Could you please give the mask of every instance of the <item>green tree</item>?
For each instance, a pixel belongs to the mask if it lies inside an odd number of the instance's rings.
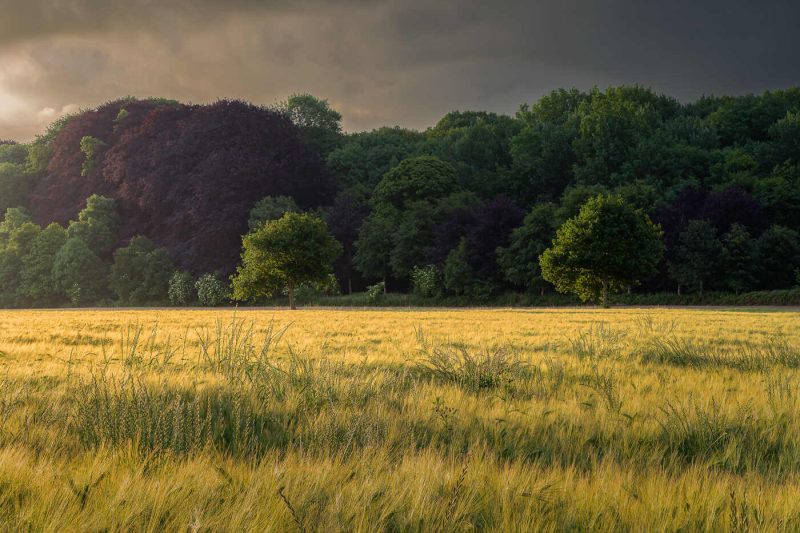
[[[272,197],[268,196],[259,201],[251,210],[248,224],[250,231],[254,231],[263,224],[270,221],[280,219],[286,212],[299,212],[300,210],[296,203],[291,197],[283,196]]]
[[[169,279],[174,267],[165,248],[158,248],[151,240],[143,236],[138,236],[131,239],[128,246],[117,249],[114,253],[114,261],[111,268],[110,285],[120,302],[132,304],[154,303],[166,301],[169,284]]]
[[[278,104],[277,109],[287,115],[290,119],[301,131],[307,143],[315,149],[324,159],[332,151],[340,145],[342,140],[341,129],[342,115],[332,108],[327,100],[321,99],[309,94],[293,94],[286,101]]]
[[[575,114],[580,108],[581,103],[591,96],[573,88],[568,90],[564,89],[557,89],[542,97],[534,105],[522,105],[517,113],[517,118],[527,125],[545,123],[561,125],[573,120]]]
[[[295,309],[295,289],[302,284],[323,282],[332,271],[332,263],[341,253],[341,246],[330,234],[324,222],[313,214],[286,213],[281,219],[270,222],[244,237],[243,244],[242,262],[233,278],[233,298],[240,301],[249,301],[271,296],[277,291],[287,289],[291,308]]]
[[[392,128],[384,127],[372,131],[352,134],[347,136],[343,145],[330,153],[327,159],[328,167],[340,180],[348,188],[360,186],[371,192],[389,170],[404,160],[421,155],[425,152],[426,140],[424,133],[397,127]]]
[[[171,276],[169,280],[168,295],[171,304],[175,306],[184,306],[190,303],[195,298],[195,292],[194,281],[190,273],[183,271],[176,271]]]
[[[603,307],[608,307],[608,293],[639,283],[641,279],[654,271],[663,253],[662,232],[641,210],[635,209],[617,197],[600,195],[586,202],[577,216],[566,221],[558,230],[552,246],[545,251],[539,259],[543,278],[552,283],[559,292],[573,292],[585,301],[600,296]]]
[[[18,255],[4,248],[0,248],[0,307],[6,308],[16,306],[18,302],[18,295],[15,290],[19,284],[19,272],[21,267]]]
[[[498,264],[502,270],[507,281],[517,286],[530,290],[537,288],[543,293],[546,283],[542,277],[539,261],[539,257],[550,245],[558,227],[557,207],[552,202],[536,205],[526,216],[522,225],[511,233],[511,242],[507,248],[499,248],[497,252]]]
[[[388,172],[377,186],[374,193],[373,200],[376,207],[390,206],[398,209],[402,209],[415,202],[424,201],[432,201],[444,198],[457,191],[459,187],[454,168],[449,164],[431,156],[422,156],[405,160]]]
[[[466,239],[462,238],[457,247],[450,251],[446,259],[443,269],[444,287],[458,296],[469,294],[475,282],[475,275],[468,261],[468,252]]]
[[[18,164],[0,161],[0,212],[5,212],[6,209],[24,204],[25,196],[29,192],[32,182],[32,177],[23,164]],[[6,145],[0,145],[1,149]]]
[[[101,140],[91,136],[84,136],[80,142],[80,149],[85,157],[81,171],[81,176],[86,176],[93,171],[97,163],[97,157],[100,152],[106,143]]]
[[[591,199],[599,195],[608,195],[610,192],[606,186],[598,184],[589,185],[583,184],[569,186],[562,194],[561,201],[557,212],[557,216],[562,222],[577,215],[582,207]]]
[[[213,273],[207,273],[199,277],[195,284],[195,288],[199,303],[204,306],[211,307],[215,307],[221,305],[229,299],[229,287]]]
[[[54,259],[52,274],[57,287],[67,296],[73,305],[79,305],[98,302],[106,294],[108,282],[108,267],[89,247],[82,239],[70,236],[59,250]]]
[[[770,127],[769,133],[773,140],[773,149],[776,151],[774,156],[777,162],[790,161],[800,165],[800,111],[796,112],[788,112],[785,117],[778,121]]]
[[[800,230],[800,164],[785,163],[776,167],[769,176],[756,181],[754,188],[754,195],[762,204],[766,213],[774,223]]]
[[[28,148],[26,145],[20,144],[14,142],[0,141],[0,163],[9,163],[15,165],[24,165],[27,163],[28,153]]]
[[[434,157],[423,156],[405,160],[388,172],[377,186],[372,199],[375,211],[366,221],[365,237],[371,237],[375,246],[367,246],[362,242],[357,243],[356,265],[366,277],[376,279],[383,257],[383,251],[388,249],[391,272],[398,278],[407,278],[415,266],[426,263],[426,247],[430,244],[434,222],[447,210],[463,200],[453,166]],[[364,270],[368,265],[379,268]],[[379,226],[380,232],[375,231]],[[371,264],[367,265],[367,258]]]
[[[358,239],[355,244],[354,265],[363,276],[369,280],[381,280],[384,284],[383,289],[387,291],[387,278],[391,272],[391,254],[393,249],[392,236],[394,229],[393,216],[385,210],[380,210],[372,213],[365,221],[359,230]]]
[[[0,247],[6,246],[11,238],[12,234],[24,224],[32,220],[30,215],[24,208],[18,207],[8,208],[5,211],[3,222],[0,222]]]
[[[21,305],[23,296],[20,289],[20,278],[22,270],[22,261],[31,251],[33,245],[41,231],[40,227],[29,221],[29,217],[24,210],[15,208],[6,210],[6,217],[0,225],[0,305],[7,307]]]
[[[515,118],[482,111],[455,111],[447,114],[432,128],[427,131],[431,151],[443,160],[447,161],[455,167],[462,186],[485,198],[491,198],[505,191],[506,181],[503,171],[511,166],[512,160],[509,148],[511,140],[518,132],[522,124]]]
[[[674,258],[668,265],[670,275],[678,284],[678,293],[680,294],[682,286],[697,287],[702,297],[705,284],[717,271],[721,265],[724,251],[724,247],[717,234],[717,230],[706,220],[691,220],[684,231],[680,235]]]
[[[434,223],[439,214],[434,203],[426,201],[419,201],[411,204],[396,217],[392,221],[392,230],[383,237],[391,242],[390,263],[394,277],[407,280],[415,266],[426,263],[426,250],[432,238],[432,231]]]
[[[757,180],[759,164],[756,157],[749,147],[729,147],[716,151],[710,166],[710,176],[703,181],[719,189],[735,186],[748,190],[752,189]]]
[[[758,249],[762,269],[761,280],[761,287],[765,289],[782,289],[791,287],[794,280],[794,272],[800,265],[800,235],[797,231],[783,226],[773,225],[764,232],[758,239]]]
[[[35,140],[28,146],[28,167],[31,172],[36,175],[41,175],[47,170],[54,151],[54,141],[64,128],[76,115],[66,115],[58,119],[49,125],[45,133],[37,136]]]
[[[736,294],[754,288],[757,282],[759,262],[759,254],[757,243],[751,236],[745,227],[739,224],[733,224],[727,233],[722,236],[722,242],[724,249],[722,281],[726,289],[733,290]]]
[[[89,197],[86,202],[86,207],[79,213],[77,221],[71,221],[67,229],[69,238],[78,238],[84,241],[93,252],[100,257],[108,258],[118,240],[120,223],[115,200],[95,194]]]
[[[550,93],[531,106],[523,105],[517,113],[517,118],[523,125],[522,130],[511,140],[510,150],[513,160],[513,172],[516,176],[513,188],[516,195],[529,202],[539,199],[555,200],[569,183],[573,176],[572,168],[576,161],[576,155],[572,145],[578,135],[579,116],[577,112],[581,103],[589,96],[575,89],[569,90],[560,89]]]
[[[511,140],[510,152],[513,158],[513,171],[516,177],[512,188],[516,195],[528,201],[534,201],[541,198],[554,200],[560,195],[571,179],[573,166],[576,161],[573,142],[577,135],[577,127],[575,123],[566,124],[536,123],[527,126]]]
[[[640,141],[654,132],[664,119],[670,118],[678,112],[680,106],[677,101],[654,93],[644,87],[614,87],[604,91],[594,90],[589,98],[581,102],[579,109],[580,120],[579,133],[574,145],[580,160],[575,169],[577,179],[585,183],[619,184],[615,176],[627,159],[631,151]]]
[[[67,240],[67,231],[57,223],[52,223],[39,233],[31,243],[30,251],[22,257],[19,289],[21,294],[35,303],[52,303],[56,301],[60,293],[57,283],[53,275],[53,267],[57,254]]]

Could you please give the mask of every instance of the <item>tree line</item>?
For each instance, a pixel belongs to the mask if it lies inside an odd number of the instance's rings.
[[[196,282],[204,276],[223,287],[218,293],[255,301],[279,294],[296,292],[413,291],[423,296],[455,295],[479,301],[510,291],[541,293],[570,288],[576,293],[602,299],[603,279],[577,282],[575,273],[556,277],[558,240],[577,246],[582,208],[619,205],[641,214],[658,231],[659,255],[654,261],[617,255],[628,275],[606,280],[606,289],[645,292],[753,291],[791,288],[800,281],[800,89],[791,89],[737,97],[706,97],[686,104],[639,86],[588,90],[556,90],[511,116],[479,111],[451,112],[425,132],[390,127],[350,134],[342,133],[341,116],[325,101],[306,94],[295,96],[269,110],[227,104],[214,112],[235,141],[215,136],[201,150],[191,137],[182,137],[182,152],[159,155],[174,173],[185,172],[187,183],[202,178],[192,165],[198,157],[214,161],[214,174],[201,174],[210,184],[202,222],[186,227],[189,237],[163,234],[165,224],[126,228],[141,208],[121,192],[138,185],[142,175],[162,176],[163,171],[143,167],[143,151],[156,149],[124,130],[141,113],[143,123],[186,119],[188,111],[160,101],[157,108],[130,100],[110,103],[58,124],[32,144],[0,144],[0,208],[8,209],[0,238],[4,277],[0,285],[5,305],[44,301],[22,281],[22,257],[30,253],[20,228],[48,244],[36,247],[52,251],[78,239],[112,272],[120,251],[120,263],[146,257],[158,264],[158,291],[127,289],[121,281],[109,282],[106,293],[88,287],[75,297],[68,293],[70,280],[60,274],[51,285],[65,300],[84,302],[101,297],[133,302],[178,295],[180,285],[196,300]],[[273,260],[254,250],[257,243],[275,242],[254,235],[288,213],[316,220],[335,240],[328,253],[338,284],[327,276],[300,276],[290,283],[285,274],[247,272],[246,266]],[[107,195],[119,205],[118,226],[109,249],[78,235],[71,221],[51,230],[39,198],[65,175],[125,185]],[[290,145],[293,159],[252,179],[272,183],[259,201],[237,184],[242,158],[270,159],[264,149],[242,148],[277,135],[258,132],[285,124],[274,117],[286,117],[309,150]],[[244,255],[215,265],[213,247],[243,250]],[[196,205],[169,214],[178,225],[198,218]],[[224,232],[214,231],[213,201],[225,209]],[[24,212],[42,224],[36,237]],[[168,193],[178,201],[183,190],[205,191],[182,186]],[[182,256],[185,242],[201,252]],[[241,276],[261,280],[258,291]],[[236,149],[236,159],[222,157]],[[288,227],[300,223],[290,215]],[[609,252],[594,248],[590,256]],[[325,192],[312,198],[309,190]]]
[[[582,205],[598,195],[616,196],[645,214],[662,229],[663,253],[654,269],[631,290],[684,292],[710,290],[737,292],[790,288],[797,282],[800,248],[800,89],[737,97],[705,97],[685,105],[641,87],[618,87],[600,91],[556,90],[530,106],[522,106],[514,117],[482,112],[452,112],[423,133],[387,128],[348,136],[326,156],[329,167],[345,185],[326,216],[346,251],[339,270],[346,278],[353,271],[368,281],[384,281],[397,290],[411,290],[422,273],[439,275],[438,291],[484,299],[503,291],[553,291],[553,284],[542,276],[539,257],[550,246],[559,227],[578,214]]]

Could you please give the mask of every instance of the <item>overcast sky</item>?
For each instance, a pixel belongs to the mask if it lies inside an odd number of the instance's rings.
[[[554,88],[639,83],[688,101],[704,94],[739,94],[800,85],[800,0],[535,0],[525,1],[483,0],[0,0],[0,138],[30,139],[59,115],[126,95],[167,97],[197,103],[236,97],[268,105],[293,93],[308,92],[327,99],[344,115],[344,128],[350,131],[389,125],[426,128],[451,109],[485,109],[512,114],[521,103],[531,102]]]

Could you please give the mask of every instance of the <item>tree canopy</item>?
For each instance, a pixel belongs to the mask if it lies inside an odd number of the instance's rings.
[[[67,240],[81,239],[110,273],[115,250],[144,235],[189,277],[180,286],[192,286],[200,276],[211,274],[226,299],[228,276],[236,270],[242,235],[290,211],[320,216],[344,250],[332,266],[343,291],[358,291],[379,280],[393,291],[412,290],[416,271],[445,281],[440,294],[476,297],[523,290],[547,293],[555,286],[543,276],[538,258],[551,244],[558,228],[597,195],[612,195],[644,213],[663,229],[663,256],[653,273],[640,277],[632,292],[790,290],[800,267],[794,237],[800,230],[800,88],[737,96],[707,96],[687,104],[639,85],[587,90],[559,89],[520,106],[514,116],[474,109],[451,110],[425,130],[384,127],[362,132],[343,132],[341,114],[322,97],[299,93],[270,108],[227,99],[207,105],[187,105],[172,100],[123,98],[57,120],[31,143],[0,142],[0,214],[13,209],[0,225],[0,248],[3,306],[62,304],[67,298],[64,287],[50,292],[44,286],[60,230],[47,227],[54,222],[67,232]],[[722,251],[710,273],[701,273],[689,245],[703,221]],[[471,282],[448,286],[445,271],[449,259],[450,271]],[[106,279],[100,298],[120,298]]]
[[[249,301],[270,297],[277,291],[287,290],[291,309],[295,308],[295,290],[302,284],[322,281],[331,273],[333,261],[341,254],[341,245],[330,235],[324,222],[315,215],[287,212],[279,219],[266,223],[244,237],[243,242],[242,262],[233,278],[233,298],[240,301]]]
[[[627,204],[620,197],[600,195],[589,200],[581,209],[578,215],[568,220],[558,229],[552,246],[544,251],[540,258],[542,276],[562,292],[571,292],[586,300],[600,298],[604,307],[608,306],[608,293],[612,290],[619,290],[638,283],[645,277],[654,272],[663,252],[660,229],[654,225],[647,215]]]

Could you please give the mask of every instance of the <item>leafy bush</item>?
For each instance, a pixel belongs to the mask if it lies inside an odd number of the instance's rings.
[[[228,301],[229,295],[229,289],[215,274],[207,273],[200,277],[195,284],[198,299],[201,305],[211,307],[218,306]]]
[[[414,293],[420,296],[427,297],[432,297],[440,294],[440,273],[438,269],[435,265],[429,265],[422,267],[416,266],[412,269],[411,278]]]
[[[340,289],[338,280],[334,274],[329,274],[325,279],[315,283],[306,283],[299,286],[296,291],[296,296],[298,300],[305,302],[311,301],[318,296],[336,296],[340,295]],[[284,295],[288,295],[288,287],[283,291]]]
[[[384,296],[385,292],[385,282],[381,282],[367,287],[367,297],[368,301],[373,303],[379,301]]]
[[[191,274],[183,271],[175,271],[171,276],[169,280],[168,295],[169,300],[172,305],[179,306],[188,305],[195,297],[195,288]]]

